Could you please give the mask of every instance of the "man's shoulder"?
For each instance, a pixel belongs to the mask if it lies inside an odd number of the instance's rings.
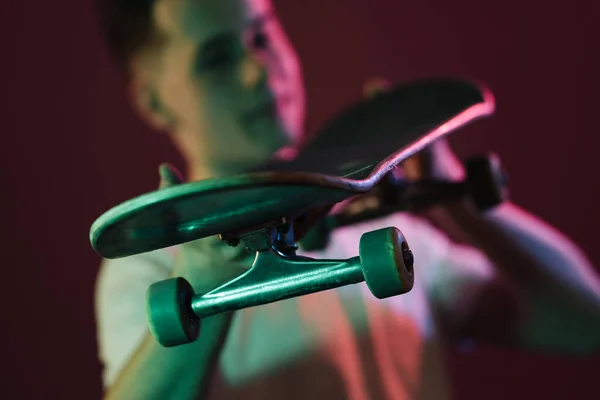
[[[103,259],[101,263],[98,279],[102,281],[113,282],[123,279],[143,279],[146,277],[149,279],[164,279],[169,276],[172,270],[178,250],[176,246],[126,257],[114,259]]]

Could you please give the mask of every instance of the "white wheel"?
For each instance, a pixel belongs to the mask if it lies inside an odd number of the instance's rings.
[[[189,283],[183,278],[173,278],[154,283],[149,288],[147,292],[147,314],[150,330],[157,341],[164,347],[170,347],[188,343],[195,341],[199,335],[200,329],[200,319],[196,316],[191,308],[191,300],[194,293],[193,289]]]
[[[367,285],[374,296],[381,299],[409,292],[414,285],[413,256],[404,236],[398,228],[390,227],[363,234],[360,240],[359,251],[363,274]]]

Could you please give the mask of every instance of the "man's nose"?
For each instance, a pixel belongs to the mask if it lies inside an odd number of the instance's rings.
[[[240,80],[243,86],[249,89],[253,89],[262,87],[266,84],[268,77],[268,72],[266,64],[259,56],[249,51],[242,60],[240,64],[239,71]]]

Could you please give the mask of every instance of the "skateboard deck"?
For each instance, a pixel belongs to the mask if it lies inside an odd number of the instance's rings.
[[[406,153],[413,154],[425,145],[420,140],[427,143],[477,118],[490,115],[494,112],[495,103],[492,93],[486,88],[473,82],[457,79],[439,78],[418,81],[399,85],[389,91],[377,95],[374,99],[362,101],[344,109],[326,123],[313,138],[304,145],[296,158],[290,161],[274,161],[254,170],[257,171],[298,171],[319,173],[337,176],[351,176],[355,179],[363,178],[370,173],[369,166],[373,166],[396,151],[406,149]]]
[[[486,89],[471,82],[454,79],[435,79],[397,86],[394,90],[348,108],[326,125],[319,135],[305,145],[294,160],[270,162],[248,173],[235,176],[188,183],[148,193],[125,202],[111,209],[99,217],[91,227],[90,240],[93,247],[104,258],[118,258],[155,250],[210,236],[261,226],[285,218],[292,219],[311,211],[324,208],[370,190],[389,172],[405,160],[438,139],[474,120],[492,114],[494,110],[493,97]]]

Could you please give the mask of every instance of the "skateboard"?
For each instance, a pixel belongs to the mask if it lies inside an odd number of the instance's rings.
[[[361,238],[357,256],[343,260],[320,260],[297,255],[298,242],[314,221],[310,216],[321,215],[336,204],[370,192],[405,160],[437,140],[477,119],[491,115],[494,110],[493,96],[484,86],[457,79],[430,79],[398,86],[372,100],[361,102],[345,110],[327,124],[313,140],[306,143],[293,160],[272,161],[240,175],[187,183],[145,194],[120,204],[100,216],[91,226],[90,239],[93,248],[104,258],[119,258],[164,248],[215,235],[232,246],[242,245],[255,255],[254,262],[242,275],[207,293],[196,293],[184,278],[175,278],[155,283],[149,287],[147,300],[149,325],[156,340],[166,348],[197,340],[202,318],[220,313],[259,305],[364,281],[373,295],[380,299],[410,292],[414,281],[414,259],[406,239],[396,226],[365,233]]]

